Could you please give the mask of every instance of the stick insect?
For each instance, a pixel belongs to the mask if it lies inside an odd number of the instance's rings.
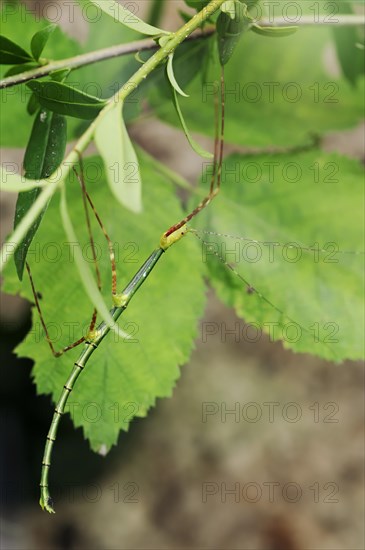
[[[96,260],[96,255],[88,211],[89,204],[108,243],[112,272],[112,298],[113,306],[109,312],[115,322],[126,309],[132,298],[148,277],[166,251],[188,233],[190,229],[187,224],[215,198],[220,188],[224,138],[224,111],[225,107],[224,84],[224,74],[222,68],[220,87],[221,93],[220,110],[220,129],[218,118],[218,104],[216,100],[216,131],[214,147],[213,173],[208,194],[189,214],[166,230],[160,238],[159,244],[142,265],[122,292],[117,292],[117,285],[115,257],[111,240],[105,229],[90,197],[86,190],[85,183],[82,175],[78,177],[81,185],[88,231],[95,267],[97,281],[99,289],[101,288],[101,280]],[[55,408],[53,417],[46,441],[42,463],[40,486],[40,504],[42,508],[50,513],[54,513],[53,501],[49,491],[48,477],[51,464],[52,451],[61,417],[65,411],[66,404],[77,380],[87,363],[90,357],[98,347],[110,330],[110,326],[103,322],[96,327],[96,309],[93,313],[87,336],[80,338],[60,351],[56,351],[50,338],[43,318],[40,304],[29,265],[27,263],[27,268],[36,305],[47,340],[53,355],[57,357],[83,343],[83,348],[65,384]]]
[[[222,177],[222,162],[224,150],[224,113],[225,107],[224,84],[224,76],[222,71],[220,86],[221,98],[221,109],[220,118],[216,115],[216,126],[214,146],[214,157],[209,192],[190,213],[174,224],[162,234],[158,245],[149,256],[122,292],[117,292],[116,268],[115,257],[112,242],[99,217],[90,196],[86,191],[81,163],[81,173],[79,177],[86,215],[90,243],[93,243],[88,212],[88,205],[92,209],[99,225],[108,243],[112,275],[112,296],[113,306],[110,313],[115,322],[126,309],[132,298],[150,274],[164,254],[171,246],[181,240],[189,232],[202,241],[204,246],[209,246],[206,233],[195,228],[191,228],[188,224],[206,208],[217,195],[220,189]],[[46,337],[55,357],[77,345],[85,344],[64,386],[63,390],[55,408],[51,425],[47,437],[42,464],[41,480],[40,484],[41,494],[40,503],[42,508],[50,513],[54,513],[53,501],[50,495],[48,484],[48,477],[51,464],[51,457],[61,417],[65,411],[65,407],[79,377],[86,366],[90,357],[109,332],[109,326],[103,322],[96,327],[96,314],[94,310],[87,336],[77,340],[74,344],[67,345],[61,352],[57,352],[53,347],[45,329]],[[267,305],[275,310],[279,315],[284,316],[283,311],[277,307],[260,292],[253,287],[237,270],[234,265],[226,261],[220,252],[214,253],[236,277],[246,286],[247,294],[255,294]],[[92,246],[97,281],[100,289],[101,281],[97,266],[95,250]],[[31,279],[32,288],[37,309],[41,315],[40,305],[37,297],[33,280]],[[216,114],[220,106],[216,101]],[[46,326],[42,321],[44,330]]]

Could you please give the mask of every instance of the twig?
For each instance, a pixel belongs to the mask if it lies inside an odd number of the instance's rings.
[[[102,61],[114,58],[137,53],[137,52],[158,50],[161,47],[152,39],[143,39],[145,40],[136,41],[126,44],[116,45],[73,57],[51,62],[46,65],[0,80],[0,89],[2,89],[27,82],[31,80],[41,78],[48,75],[54,71],[67,68],[74,69]],[[207,38],[215,32],[215,27],[209,27],[203,31],[201,30],[186,38],[186,41],[190,41]]]

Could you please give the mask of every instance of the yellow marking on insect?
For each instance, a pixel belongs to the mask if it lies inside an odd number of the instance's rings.
[[[126,294],[121,293],[117,294],[114,294],[112,297],[113,305],[117,307],[122,307],[126,305],[128,301],[128,295]]]
[[[92,343],[92,342],[96,340],[99,335],[99,331],[95,329],[96,330],[93,330],[89,331],[87,335],[86,340]]]
[[[161,237],[160,242],[160,248],[164,250],[165,251],[166,250],[176,242],[180,240],[188,231],[188,228],[186,224],[181,227],[169,235],[167,237],[165,232]]]

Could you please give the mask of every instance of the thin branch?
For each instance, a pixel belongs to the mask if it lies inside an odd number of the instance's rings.
[[[159,47],[153,39],[143,39],[145,40],[135,41],[128,44],[122,44],[98,50],[70,58],[57,61],[53,61],[44,66],[16,75],[0,80],[0,89],[4,89],[10,87],[49,75],[53,71],[67,68],[74,69],[102,61],[114,58],[137,53],[137,52],[157,50]],[[263,27],[269,28],[274,27],[284,27],[290,25],[294,25],[299,27],[314,26],[360,26],[365,24],[365,17],[362,15],[343,15],[329,18],[324,15],[319,15],[317,20],[312,16],[303,16],[297,21],[292,21],[285,18],[275,18],[274,20],[264,19],[257,22]],[[187,37],[186,41],[197,40],[207,38],[215,33],[215,26],[209,26],[203,30],[199,29],[192,35]]]
[[[49,75],[51,72],[62,69],[74,69],[113,58],[145,51],[152,51],[157,50],[161,47],[152,39],[143,39],[145,40],[136,41],[126,44],[116,45],[73,57],[51,62],[46,65],[0,80],[0,89],[7,88]],[[210,36],[214,33],[216,27],[210,27],[202,31],[200,30],[185,39],[189,41],[206,38]]]

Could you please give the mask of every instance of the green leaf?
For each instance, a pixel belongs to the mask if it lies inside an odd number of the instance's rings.
[[[40,105],[35,94],[31,94],[31,95],[28,101],[27,108],[27,113],[31,116],[35,114],[37,112],[40,107]]]
[[[174,54],[173,53],[168,56],[167,65],[167,75],[172,87],[173,87],[176,92],[185,97],[189,97],[180,87],[176,79],[174,74],[173,63]]]
[[[243,33],[252,26],[252,20],[247,15],[247,6],[238,2],[234,2],[234,12],[228,10],[231,8],[231,3],[226,3],[227,11],[221,11],[218,18],[216,28],[217,26],[218,51],[221,65],[225,65],[230,59]]]
[[[194,41],[182,43],[174,53],[174,72],[175,78],[181,88],[184,89],[195,79],[201,83],[214,54],[215,46],[215,37],[213,36],[202,41]],[[151,74],[151,78],[147,79],[143,84],[146,88],[153,82],[152,90],[159,96],[160,100],[167,98],[170,100],[171,96],[171,86],[169,81],[166,77],[166,71],[163,65]]]
[[[205,158],[211,159],[213,157],[212,153],[208,152],[201,147],[192,137],[185,122],[178,100],[176,92],[174,88],[172,88],[173,100],[174,106],[178,115],[180,122],[186,137],[193,150],[199,155]]]
[[[32,61],[32,56],[22,48],[11,40],[0,34],[0,65],[8,65],[23,64]]]
[[[205,302],[204,269],[200,262],[192,259],[198,255],[199,248],[193,236],[187,236],[166,252],[146,282],[133,299],[119,321],[119,326],[133,337],[127,341],[109,334],[92,357],[75,387],[70,400],[70,408],[75,426],[81,427],[93,450],[100,451],[103,445],[107,450],[117,442],[120,429],[127,430],[134,416],[144,417],[159,398],[171,396],[173,388],[180,375],[179,366],[185,363],[190,355],[197,332],[198,320],[202,314]],[[88,191],[115,246],[118,272],[118,290],[122,289],[157,245],[161,234],[184,214],[172,190],[169,179],[158,175],[146,162],[141,165],[142,176],[146,183],[144,212],[137,216],[119,205],[108,192],[101,159],[94,157],[84,162]],[[53,200],[32,245],[29,255],[35,285],[42,295],[41,305],[45,319],[57,349],[78,336],[90,323],[92,307],[79,280],[72,254],[73,243],[65,242],[57,201]],[[52,394],[53,401],[57,400],[73,364],[82,349],[75,349],[57,359],[51,356],[47,342],[40,338],[38,313],[33,309],[33,327],[26,339],[17,349],[17,355],[34,359],[33,377],[39,394]],[[67,184],[68,203],[73,224],[77,225],[82,254],[90,261],[90,250],[79,186],[74,179]],[[110,265],[107,244],[97,224],[93,219],[93,232],[97,247],[105,300],[111,304]],[[14,293],[21,289],[21,295],[33,301],[29,281],[25,277],[22,287],[17,279],[14,266],[8,264],[5,276],[5,290]],[[102,414],[92,419],[86,412],[91,402]]]
[[[49,76],[50,76],[53,81],[59,82],[63,82],[68,76],[71,72],[71,69],[65,68],[67,69],[59,69],[55,71],[52,71]]]
[[[208,265],[212,284],[223,301],[234,308],[239,316],[254,329],[244,334],[260,336],[262,331],[270,334],[273,340],[283,340],[284,346],[298,352],[309,353],[333,360],[362,359],[364,355],[363,339],[364,329],[364,234],[364,210],[363,170],[359,162],[335,154],[313,151],[293,156],[285,155],[246,157],[234,154],[223,162],[221,194],[192,224],[195,228],[221,232],[221,236],[203,234],[202,238],[211,242],[209,249],[202,247],[201,257]],[[282,315],[266,301],[262,299],[217,259],[215,252],[232,265],[249,284],[280,310]],[[290,248],[290,243],[328,250],[324,253]],[[344,251],[354,251],[360,254],[336,253],[337,249]],[[250,242],[239,238],[258,239],[264,243]],[[283,243],[285,247],[275,246],[275,242]]]
[[[138,160],[134,149],[128,134],[122,115],[122,111],[123,105],[117,105],[102,117],[96,128],[95,135],[95,143],[104,161],[108,183],[110,188],[117,200],[127,208],[136,213],[141,212],[142,208],[141,195],[141,179]]]
[[[49,38],[56,28],[56,24],[51,24],[39,31],[32,37],[31,44],[31,50],[34,58],[38,61],[40,57]]]
[[[262,27],[256,24],[251,26],[251,30],[257,34],[264,36],[269,37],[279,38],[292,35],[298,30],[298,26],[275,27]]]
[[[67,85],[54,81],[48,82],[31,81],[27,85],[35,94],[41,105],[47,109],[60,114],[88,120],[95,118],[105,106],[106,102]]]
[[[125,26],[139,33],[154,36],[164,34],[170,34],[169,32],[147,24],[126,8],[114,0],[89,0],[110,16],[116,21],[120,22]]]
[[[40,109],[35,119],[32,131],[25,154],[24,160],[25,178],[32,180],[39,180],[47,178],[54,173],[63,160],[65,152],[67,139],[67,128],[66,119],[62,116],[44,109]],[[20,281],[23,275],[24,267],[29,247],[38,229],[47,208],[46,206],[30,228],[14,254],[14,259]],[[14,227],[16,227],[33,204],[41,192],[41,186],[34,189],[20,193],[17,202],[14,223]]]

